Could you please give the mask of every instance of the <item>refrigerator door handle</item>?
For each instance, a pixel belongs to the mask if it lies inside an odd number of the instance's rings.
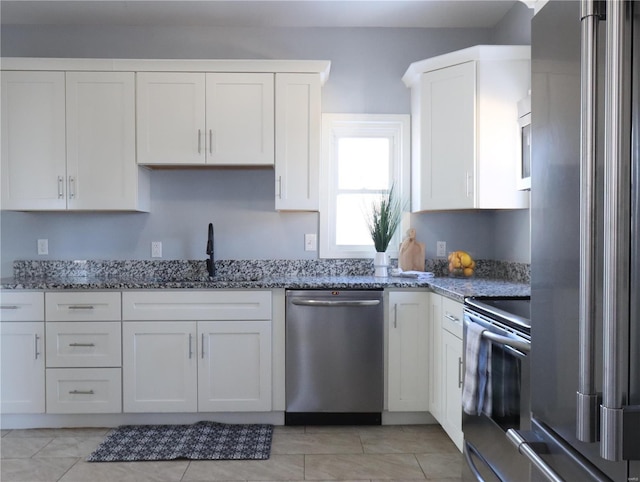
[[[630,281],[630,184],[630,108],[631,104],[630,89],[630,70],[628,61],[631,57],[629,14],[631,5],[628,1],[608,1],[607,6],[606,78],[605,87],[604,206],[603,303],[603,397],[601,409],[601,433],[600,456],[609,461],[622,461],[623,431],[623,409],[627,388],[623,381],[628,376],[624,361],[628,353],[628,336],[630,317],[629,299]]]
[[[596,265],[597,255],[596,248],[597,230],[596,215],[597,207],[596,184],[597,90],[596,86],[597,78],[598,24],[601,17],[602,3],[594,0],[581,0],[581,81],[580,136],[581,140],[580,153],[580,254],[579,291],[579,357],[578,390],[576,396],[577,413],[576,424],[576,438],[583,442],[597,442],[599,397],[597,393],[595,380],[596,300]]]

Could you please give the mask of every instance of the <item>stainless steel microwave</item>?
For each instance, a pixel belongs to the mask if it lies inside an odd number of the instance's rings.
[[[527,97],[518,102],[518,116],[520,151],[518,162],[517,176],[517,188],[520,190],[531,190],[531,99],[529,95]]]

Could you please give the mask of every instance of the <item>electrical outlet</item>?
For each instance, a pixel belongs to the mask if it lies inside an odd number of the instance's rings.
[[[316,251],[317,249],[317,238],[316,234],[305,234],[305,251]]]
[[[436,252],[437,257],[446,257],[446,242],[444,241],[437,241],[437,254]]]
[[[38,239],[37,242],[37,254],[40,255],[48,255],[48,239]]]
[[[161,258],[162,256],[162,243],[158,241],[153,241],[151,244],[151,257],[156,258]]]

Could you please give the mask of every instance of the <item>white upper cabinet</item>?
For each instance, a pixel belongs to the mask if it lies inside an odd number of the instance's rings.
[[[2,73],[2,209],[15,210],[149,210],[149,174],[138,168],[135,161],[135,88],[133,73],[98,72],[66,72],[8,71]]]
[[[2,73],[1,101],[2,143],[2,209],[23,209],[27,210],[66,209],[65,187],[66,183],[65,120],[65,74],[61,72],[34,72],[12,71]]]
[[[137,74],[137,158],[139,164],[205,164],[205,75],[201,73],[187,73],[173,72],[167,73],[143,72]]]
[[[74,210],[135,210],[148,211],[150,202],[148,173],[137,166],[135,148],[135,83],[134,74],[130,72],[67,72],[66,78],[67,160],[67,208]]]
[[[320,153],[321,91],[320,75],[316,74],[276,74],[275,141],[276,210],[296,210],[317,211],[319,207],[319,157]]]
[[[206,78],[206,127],[207,163],[221,165],[274,165],[274,74],[268,73],[207,73]]]
[[[137,111],[138,163],[152,165],[274,165],[274,75],[265,73],[216,73],[142,72],[137,74]]]
[[[412,116],[412,211],[527,208],[529,195],[518,190],[516,185],[518,158],[518,122],[517,102],[526,96],[530,85],[530,49],[526,46],[477,46],[411,64],[402,80],[411,88]]]

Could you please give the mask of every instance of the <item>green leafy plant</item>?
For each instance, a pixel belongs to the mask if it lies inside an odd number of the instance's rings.
[[[381,198],[371,206],[370,212],[366,219],[368,228],[375,246],[376,252],[385,252],[401,221],[402,209],[401,202],[397,197],[393,185],[388,193],[381,196]]]

